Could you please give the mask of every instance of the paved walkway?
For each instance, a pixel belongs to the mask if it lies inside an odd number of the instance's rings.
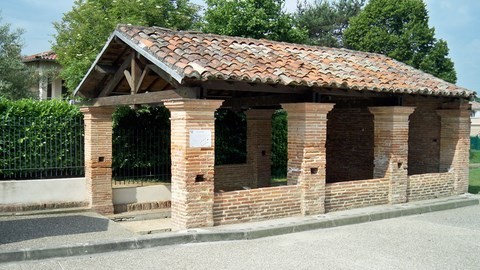
[[[252,239],[303,231],[353,224],[451,209],[478,204],[480,195],[467,195],[396,205],[387,205],[356,209],[306,217],[294,217],[256,222],[228,225],[175,232],[146,235],[139,235],[123,226],[95,213],[85,212],[62,214],[25,216],[6,216],[0,217],[0,262],[9,262],[81,255],[124,250],[128,250],[160,246],[201,242]]]

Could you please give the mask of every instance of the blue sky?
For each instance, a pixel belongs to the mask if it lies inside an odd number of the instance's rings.
[[[477,29],[480,25],[480,1],[476,0],[424,0],[430,15],[430,25],[436,28],[436,37],[446,40],[450,49],[450,56],[454,61],[458,79],[457,84],[472,90],[480,91],[480,33]],[[25,45],[23,52],[26,55],[45,51],[50,49],[50,42],[53,38],[54,31],[52,22],[61,20],[63,13],[69,11],[73,5],[74,0],[0,0],[1,14],[3,18],[2,23],[10,23],[13,28],[21,28],[25,30],[23,37]],[[296,0],[286,0],[286,9],[293,12],[296,7]],[[192,0],[196,3],[203,4],[203,0]]]

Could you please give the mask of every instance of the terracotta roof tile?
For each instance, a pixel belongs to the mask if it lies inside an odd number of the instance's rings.
[[[44,61],[54,61],[57,59],[57,55],[55,52],[51,51],[45,51],[47,52],[43,52],[27,56],[24,56],[22,60],[25,62]]]
[[[276,83],[286,85],[294,85],[349,88],[359,90],[404,93],[418,93],[434,95],[472,97],[474,92],[447,82],[380,54],[361,52],[344,49],[320,47],[261,40],[173,30],[155,27],[143,27],[124,25],[120,25],[117,29],[116,33],[124,36],[135,44],[143,43],[142,49],[151,54],[168,67],[176,71],[184,79],[207,81],[212,79],[233,80],[240,80],[249,82]]]

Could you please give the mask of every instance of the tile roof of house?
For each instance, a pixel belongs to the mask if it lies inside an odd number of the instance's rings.
[[[57,54],[54,52],[50,50],[51,51],[47,51],[23,57],[23,62],[46,61],[56,61],[57,57]]]
[[[234,37],[185,31],[178,31],[156,27],[145,27],[126,25],[119,25],[112,36],[118,38],[153,61],[153,63],[162,68],[181,84],[190,81],[224,80],[296,86],[338,88],[365,91],[463,97],[468,98],[474,97],[474,92],[447,82],[395,60],[380,54],[355,51],[344,49],[312,46],[246,38]]]

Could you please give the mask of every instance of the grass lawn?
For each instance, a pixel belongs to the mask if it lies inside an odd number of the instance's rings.
[[[480,163],[480,150],[471,150],[470,153],[470,163],[472,164],[476,163]]]
[[[468,188],[469,193],[475,194],[480,193],[480,168],[475,168],[477,169],[472,169],[470,170],[469,189]]]

